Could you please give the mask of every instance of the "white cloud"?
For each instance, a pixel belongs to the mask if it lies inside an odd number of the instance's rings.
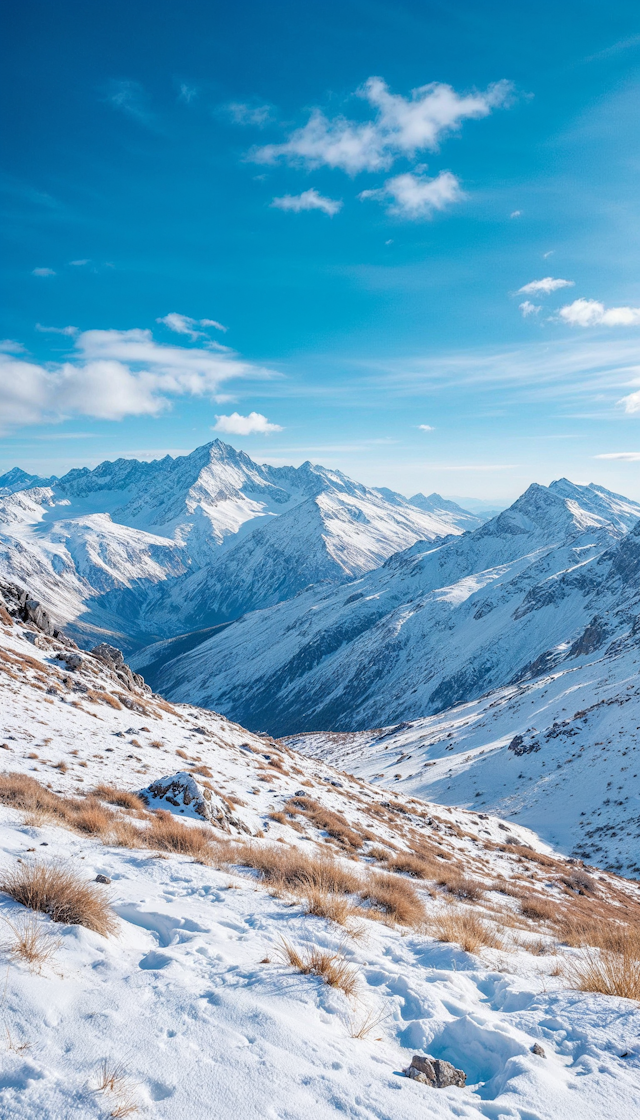
[[[436,82],[414,89],[409,99],[393,94],[381,78],[371,77],[357,93],[375,110],[375,119],[362,122],[351,121],[341,116],[329,119],[319,110],[314,110],[305,125],[291,133],[285,143],[263,146],[253,151],[252,158],[257,162],[274,163],[281,159],[290,163],[316,167],[324,165],[341,169],[352,175],[365,170],[372,171],[389,169],[397,155],[412,155],[421,150],[437,150],[441,139],[453,131],[458,130],[465,119],[477,119],[487,116],[494,108],[507,103],[512,93],[512,85],[505,81],[496,83],[483,92],[460,95],[451,86]]]
[[[595,459],[600,460],[616,460],[633,462],[640,461],[640,452],[619,452],[615,453],[601,454],[594,456]]]
[[[226,332],[227,328],[218,322],[210,319],[196,320],[190,317],[174,312],[155,320],[159,323],[163,324],[176,333],[185,335],[189,337],[194,341],[198,338],[206,336],[203,331],[196,329],[198,326],[203,327],[213,327],[218,330]],[[219,344],[211,344],[217,346]]]
[[[60,420],[73,415],[83,415],[108,420],[119,420],[128,415],[155,415],[171,407],[171,398],[178,396],[206,397],[215,400],[229,399],[220,389],[229,379],[267,377],[269,372],[245,361],[228,349],[190,348],[156,343],[148,330],[85,330],[75,341],[73,355],[67,361],[45,366],[11,354],[0,355],[0,416],[3,427]]]
[[[448,170],[431,179],[409,173],[404,173],[387,180],[382,188],[375,190],[366,190],[360,193],[359,199],[391,200],[386,212],[394,215],[411,219],[419,219],[430,218],[435,210],[443,210],[447,206],[462,200],[465,196],[460,187],[459,180]]]
[[[542,279],[530,282],[517,290],[522,294],[549,294],[557,290],[568,287],[574,286],[574,281],[550,277],[546,277]]]
[[[55,276],[56,272],[50,268],[44,267],[40,267],[32,269],[32,275],[40,277],[46,277]]]
[[[198,95],[198,91],[196,87],[191,87],[184,83],[181,83],[178,96],[178,100],[186,104],[190,104]]]
[[[555,253],[555,250],[551,250],[546,252],[542,255],[543,259],[547,259]]]
[[[235,102],[231,102],[224,107],[225,111],[230,115],[234,123],[245,126],[263,127],[271,119],[272,115],[271,106],[266,104],[258,106],[252,106],[245,103]]]
[[[515,219],[520,217],[522,215],[522,211],[520,210],[516,210],[512,212],[511,211],[510,217],[511,219]]]
[[[320,195],[316,190],[312,188],[297,195],[287,195],[273,199],[271,206],[286,211],[298,212],[312,210],[319,210],[333,217],[342,207],[342,201]]]
[[[147,109],[146,96],[144,89],[140,83],[130,80],[113,80],[108,84],[107,102],[138,123],[147,127],[153,126],[154,122],[153,114]]]
[[[424,424],[419,424],[421,425],[418,425],[419,430],[424,431],[431,431],[435,430],[432,426]]]
[[[526,300],[518,305],[524,318],[539,313],[542,309],[541,305],[534,304],[528,300]]]
[[[235,412],[229,415],[222,415],[216,416],[216,423],[213,430],[228,434],[239,435],[247,435],[255,433],[264,434],[283,430],[281,426],[269,422],[265,416],[256,412],[251,412],[247,417]]]
[[[624,406],[624,410],[629,414],[634,414],[640,412],[640,391],[637,391],[624,397],[616,403]]]
[[[606,309],[603,303],[595,300],[579,299],[561,308],[559,312],[561,319],[570,324],[585,327],[597,325],[612,326],[631,326],[640,325],[640,308],[628,307],[615,307]]]
[[[76,259],[78,260],[73,260],[68,263],[72,266],[79,267],[90,263],[90,259]]]
[[[35,326],[36,331],[43,333],[52,333],[67,336],[73,336],[78,333],[78,328],[72,326],[68,326],[63,328],[53,327],[47,327],[37,322]]]

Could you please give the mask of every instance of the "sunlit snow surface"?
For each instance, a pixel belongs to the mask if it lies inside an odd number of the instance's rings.
[[[182,857],[105,847],[97,841],[47,824],[24,824],[21,813],[0,807],[0,862],[6,868],[17,858],[64,859],[89,880],[102,873],[113,880],[106,890],[119,916],[119,933],[108,940],[78,927],[56,926],[61,946],[40,975],[7,960],[1,1006],[0,1115],[8,1120],[65,1120],[69,1117],[103,1118],[112,1115],[118,1099],[95,1092],[101,1063],[121,1063],[141,1116],[183,1120],[321,1120],[338,1115],[361,1120],[413,1120],[420,1116],[506,1120],[614,1120],[635,1115],[640,1087],[640,1011],[628,1001],[570,992],[553,973],[557,958],[486,950],[482,960],[426,936],[369,922],[358,940],[270,895],[247,873],[222,873]],[[261,782],[270,743],[209,712],[181,706],[173,714],[147,698],[145,714],[89,702],[75,684],[85,679],[78,673],[51,695],[40,681],[38,668],[65,673],[53,652],[32,647],[17,626],[1,634],[2,664],[14,674],[0,673],[2,762],[66,793],[92,788],[99,780],[135,790],[177,767],[176,748],[210,766],[216,787],[247,802],[236,810],[251,831],[270,823],[267,814],[307,780],[314,795],[346,811],[353,795],[353,820],[362,811],[354,798],[388,798],[315,760],[294,759],[299,772]],[[353,1004],[312,977],[297,975],[278,962],[277,945],[283,934],[298,946],[310,942],[342,951],[359,971],[359,998]],[[469,1074],[466,1089],[431,1090],[400,1076],[415,1050],[449,1059]],[[496,820],[439,808],[442,819],[462,824],[472,839],[450,840],[476,858],[478,837],[502,837]],[[367,1040],[350,1037],[369,1009],[382,1018]],[[21,909],[2,896],[0,913],[14,921]],[[25,653],[35,661],[17,674],[15,658]],[[544,847],[516,825],[513,834],[539,848]],[[274,822],[269,836],[275,840],[289,832]],[[544,1047],[546,1059],[530,1053],[535,1041]],[[507,861],[510,855],[491,850],[487,859]],[[98,671],[94,687],[108,687]]]

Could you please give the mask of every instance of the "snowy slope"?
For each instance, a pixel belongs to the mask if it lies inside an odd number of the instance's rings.
[[[0,574],[28,585],[33,594],[47,604],[61,624],[73,622],[75,635],[86,644],[100,632],[115,635],[128,649],[233,618],[247,610],[274,604],[318,580],[344,580],[364,573],[419,539],[431,540],[462,532],[448,517],[444,521],[405,502],[393,502],[337,472],[306,463],[299,468],[258,465],[246,455],[216,440],[186,456],[147,463],[124,459],[70,472],[62,478],[30,489],[15,490],[25,478],[16,470],[3,477],[12,493],[0,498]]]
[[[173,707],[142,691],[126,691],[102,663],[86,654],[70,669],[68,647],[0,617],[1,752],[8,771],[30,775],[58,794],[81,797],[99,782],[134,791],[175,768],[176,759],[194,773],[210,770],[216,790],[233,804],[233,814],[254,836],[253,845],[328,850],[364,877],[381,844],[393,853],[419,834],[439,850],[445,867],[458,862],[486,888],[481,902],[451,905],[438,887],[416,884],[426,906],[426,929],[415,930],[362,917],[353,933],[308,913],[302,899],[276,896],[239,865],[220,870],[181,855],[120,846],[0,804],[0,866],[8,870],[33,860],[62,861],[87,882],[102,874],[112,881],[104,890],[117,916],[117,931],[108,939],[76,925],[55,925],[41,916],[37,927],[55,942],[53,957],[37,970],[11,955],[10,925],[1,949],[5,971],[2,1002],[3,1043],[0,1114],[8,1120],[55,1120],[125,1115],[125,1107],[166,1120],[300,1120],[325,1120],[337,1113],[355,1120],[409,1120],[425,1114],[440,1120],[608,1120],[635,1115],[640,1084],[640,1011],[629,1001],[570,989],[561,970],[581,953],[558,944],[548,929],[518,919],[515,893],[524,885],[562,908],[588,904],[569,886],[576,867],[546,855],[530,860],[527,845],[549,852],[531,833],[477,813],[443,809],[375,787],[243,730],[214,713],[186,706]],[[354,828],[376,827],[376,838],[348,859],[332,839],[301,816],[303,834],[275,818],[301,784],[309,796],[347,816]],[[352,998],[286,966],[278,954],[283,934],[298,948],[315,945],[342,955],[356,975],[357,995]],[[502,945],[473,955],[433,937],[428,926],[438,915],[472,911],[502,928]],[[401,1075],[415,1051],[450,1060],[467,1074],[467,1087],[432,1090]],[[598,912],[634,914],[640,899],[637,885],[593,870]],[[0,893],[0,917],[21,928],[25,909]],[[120,1073],[113,1089],[99,1090],[102,1066]],[[226,831],[210,829],[212,837],[244,835],[240,826],[223,822]],[[513,885],[514,896],[496,891],[496,881]],[[356,1036],[368,1016],[374,1027],[364,1038]]]
[[[410,503],[426,512],[431,513],[452,525],[465,530],[472,530],[480,526],[488,518],[479,516],[462,507],[452,500],[446,499],[434,492],[428,496],[418,493],[408,499]]]
[[[367,779],[446,804],[477,808],[528,826],[566,854],[591,861],[640,878],[640,648],[635,640],[632,647],[607,655],[577,658],[538,679],[488,693],[479,699],[447,710],[441,714],[373,731],[350,734],[320,733],[290,737],[286,742],[303,752],[344,767]]]
[[[248,725],[280,734],[318,730],[354,730],[422,717],[516,680],[534,676],[574,653],[572,648],[597,614],[613,612],[605,631],[624,630],[638,593],[637,567],[632,560],[640,538],[629,530],[638,523],[639,505],[596,487],[577,486],[562,479],[547,488],[533,485],[513,506],[473,532],[431,544],[419,542],[360,579],[342,587],[312,587],[270,609],[254,612],[218,633],[197,648],[168,662],[157,678],[157,687],[169,697],[209,705]]]

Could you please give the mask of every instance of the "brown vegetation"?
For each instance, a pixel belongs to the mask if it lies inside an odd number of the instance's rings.
[[[93,884],[85,881],[71,869],[59,864],[37,862],[21,863],[12,870],[5,872],[0,879],[0,890],[25,907],[46,914],[55,922],[83,926],[105,936],[116,931],[116,919],[103,892]]]
[[[464,951],[476,954],[481,947],[502,948],[501,940],[488,924],[481,919],[476,912],[468,910],[450,910],[434,920],[431,930],[437,939],[444,942],[454,942],[460,945]]]
[[[9,928],[12,940],[1,945],[2,950],[12,957],[16,959],[25,961],[31,969],[39,971],[43,965],[54,955],[60,944],[59,939],[53,937],[48,929],[33,915],[28,915],[13,923],[6,915],[2,915],[3,920]]]
[[[424,924],[425,918],[424,907],[411,883],[394,875],[382,872],[374,872],[367,879],[360,892],[361,897],[370,903],[374,911],[378,911],[388,919],[418,929]]]
[[[358,980],[357,974],[340,953],[332,953],[315,945],[299,950],[283,938],[278,951],[284,961],[301,974],[318,976],[325,984],[342,991],[349,999],[357,994]]]

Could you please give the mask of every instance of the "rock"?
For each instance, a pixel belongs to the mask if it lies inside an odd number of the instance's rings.
[[[98,874],[95,879],[95,882],[98,883],[107,885],[111,884],[112,880],[108,877],[102,874]]]
[[[546,1058],[546,1053],[544,1049],[540,1044],[535,1042],[531,1048],[531,1053],[541,1057]]]
[[[56,659],[64,662],[68,670],[73,671],[81,667],[83,659],[79,653],[69,652],[62,652],[62,651],[56,654]]]
[[[106,665],[122,684],[130,691],[138,690],[151,694],[151,688],[147,685],[142,676],[132,671],[125,662],[123,652],[118,648],[106,643],[101,643],[90,651],[92,656],[96,658]]]
[[[455,1067],[449,1062],[429,1056],[414,1055],[411,1064],[404,1072],[406,1076],[435,1088],[442,1088],[453,1086],[463,1088],[466,1084],[466,1074],[461,1070]]]
[[[233,830],[247,833],[251,831],[243,821],[232,813],[225,801],[209,787],[198,783],[192,774],[185,772],[179,772],[158,779],[137,794],[149,809],[165,809],[208,822],[227,831]]]

